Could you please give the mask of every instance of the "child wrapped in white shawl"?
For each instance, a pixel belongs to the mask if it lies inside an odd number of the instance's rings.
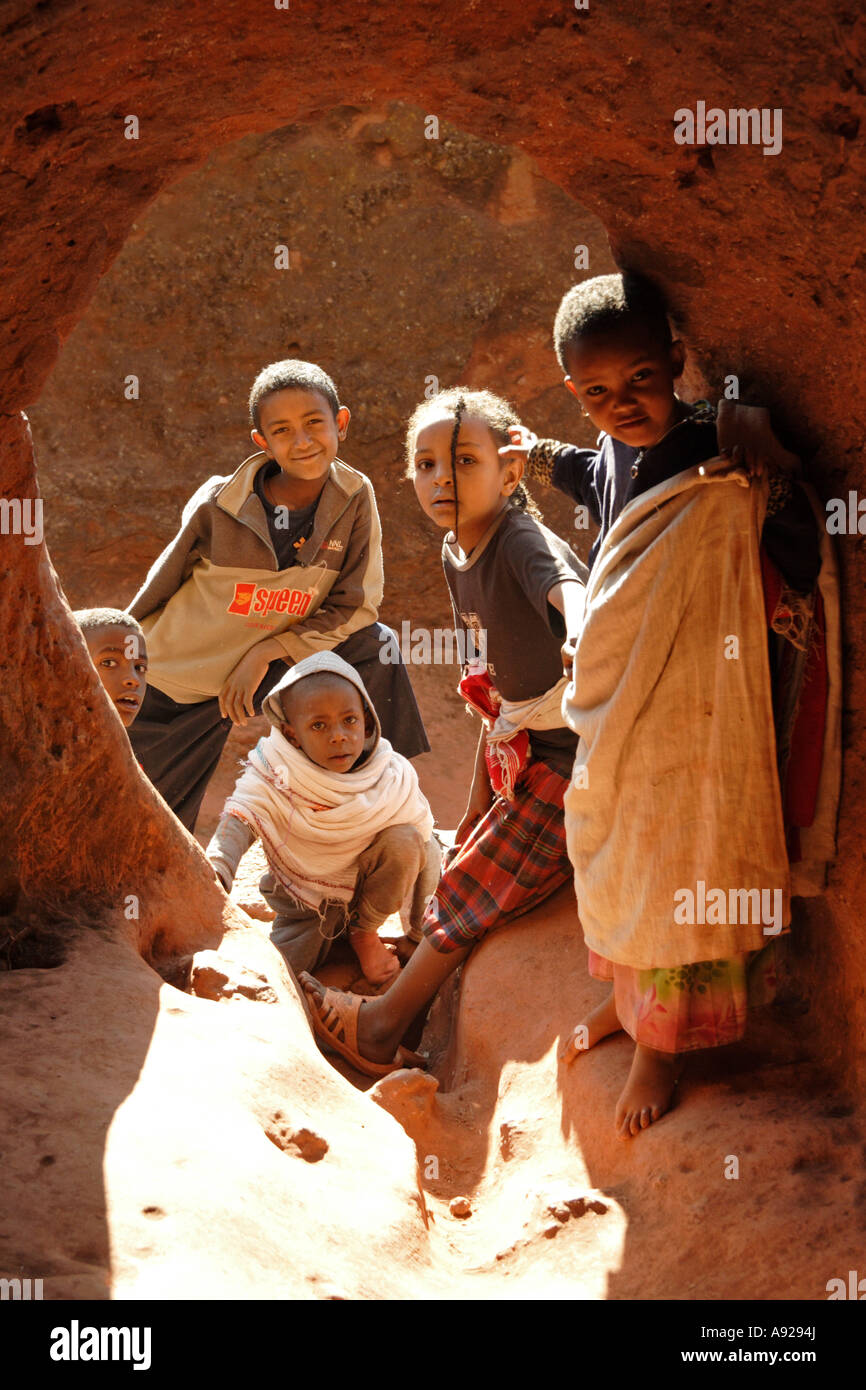
[[[378,937],[378,927],[413,893],[410,936],[416,936],[424,906],[435,890],[439,874],[439,848],[432,836],[433,818],[412,765],[382,737],[378,717],[357,671],[332,652],[309,657],[290,669],[263,702],[263,711],[272,722],[271,732],[252,749],[206,852],[222,884],[229,889],[242,854],[259,837],[270,868],[259,887],[277,913],[270,936],[294,971],[313,970],[326,959],[333,938],[344,929],[370,984],[383,984],[399,971],[397,958]]]

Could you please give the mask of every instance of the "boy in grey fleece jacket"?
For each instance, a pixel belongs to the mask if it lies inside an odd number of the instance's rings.
[[[390,742],[408,758],[430,749],[404,666],[379,660],[390,631],[376,621],[383,588],[381,533],[373,488],[366,477],[336,458],[339,442],[346,437],[350,412],[340,404],[333,381],[316,365],[288,359],[262,370],[249,396],[253,440],[259,449],[230,477],[214,476],[201,486],[185,507],[179,532],[158,558],[128,609],[144,628],[149,654],[149,687],[132,734],[133,748],[147,774],[184,824],[192,830],[205,791],[233,723],[243,725],[260,710],[262,698],[289,667],[308,655],[334,649],[363,673]]]

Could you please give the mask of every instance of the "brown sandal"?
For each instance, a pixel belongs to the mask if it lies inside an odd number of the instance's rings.
[[[369,1060],[360,1053],[357,1046],[357,1019],[364,997],[327,987],[321,1000],[315,992],[307,989],[307,983],[316,983],[308,972],[302,972],[298,977],[304,991],[314,1031],[327,1047],[338,1053],[356,1069],[366,1075],[379,1078],[406,1067],[423,1067],[426,1062],[416,1054],[399,1045],[392,1063],[377,1063]]]

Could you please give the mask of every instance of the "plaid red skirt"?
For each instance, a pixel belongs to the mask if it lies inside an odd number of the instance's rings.
[[[534,757],[518,778],[512,802],[498,796],[488,812],[474,824],[465,841],[446,855],[442,879],[425,915],[422,930],[432,946],[441,953],[473,946],[487,931],[516,918],[542,902],[573,875],[566,847],[563,800],[570,779],[542,760]]]

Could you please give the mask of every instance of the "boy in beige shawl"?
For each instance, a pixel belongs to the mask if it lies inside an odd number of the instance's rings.
[[[378,717],[358,672],[333,652],[308,657],[289,670],[265,700],[262,711],[272,720],[271,732],[254,747],[229,799],[206,853],[225,889],[230,889],[241,855],[259,837],[270,866],[259,887],[277,914],[270,937],[294,971],[313,970],[327,958],[334,937],[345,929],[367,981],[379,986],[399,972],[399,960],[378,936],[378,928],[413,893],[409,937],[417,940],[424,908],[439,882],[439,849],[432,836],[433,818],[412,765],[382,737]]]
[[[617,1103],[615,1122],[621,1137],[637,1135],[669,1109],[683,1054],[741,1039],[749,1009],[772,998],[776,983],[776,941],[790,921],[790,894],[820,891],[824,865],[833,855],[840,749],[837,581],[827,538],[792,455],[766,469],[759,454],[745,469],[720,454],[721,417],[706,402],[688,406],[674,391],[684,366],[684,343],[672,337],[665,302],[653,284],[632,274],[587,279],[567,292],[553,331],[566,385],[601,434],[595,451],[543,440],[531,444],[529,470],[575,497],[600,525],[563,713],[579,740],[572,778],[564,797],[565,828],[591,974],[612,983],[610,996],[576,1026],[561,1056],[567,1062],[621,1028],[636,1042],[630,1073]]]

